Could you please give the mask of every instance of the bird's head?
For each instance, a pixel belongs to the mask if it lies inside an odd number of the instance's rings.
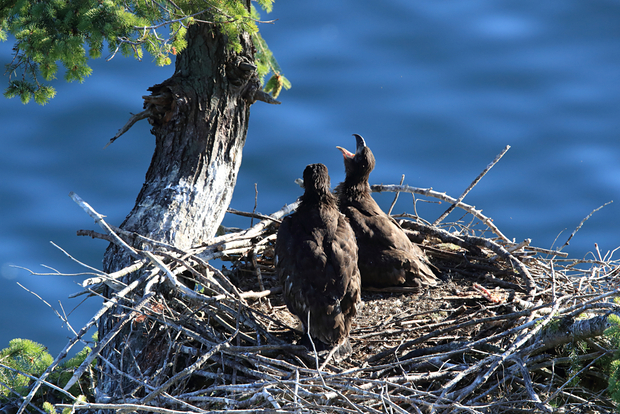
[[[370,173],[375,168],[375,159],[373,153],[366,145],[363,137],[357,134],[353,134],[356,139],[356,150],[354,154],[344,148],[339,146],[336,147],[342,152],[344,158],[345,170],[347,180],[360,180],[364,179],[367,180]]]
[[[303,179],[305,191],[307,193],[325,194],[330,192],[330,179],[327,167],[319,162],[315,164],[311,164],[306,167],[303,174]]]

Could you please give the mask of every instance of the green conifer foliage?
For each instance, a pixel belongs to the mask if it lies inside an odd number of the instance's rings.
[[[612,314],[608,317],[611,327],[605,331],[605,336],[611,340],[612,346],[616,351],[613,359],[610,364],[610,368],[608,384],[608,389],[611,399],[620,407],[620,317],[615,314]],[[616,303],[619,301],[617,298]],[[620,412],[620,408],[617,411]]]
[[[111,59],[119,53],[141,60],[146,50],[160,66],[171,64],[172,56],[184,50],[188,46],[185,38],[188,26],[192,24],[210,24],[216,26],[228,36],[230,48],[240,51],[239,33],[249,32],[258,44],[257,51],[257,64],[261,78],[271,71],[283,78],[273,56],[258,33],[259,14],[254,7],[249,12],[241,0],[183,0],[158,2],[137,0],[0,0],[0,40],[6,41],[8,32],[15,37],[14,56],[6,71],[9,76],[9,84],[3,95],[8,98],[19,96],[23,103],[27,103],[33,98],[38,104],[45,104],[56,95],[54,88],[45,84],[56,77],[59,62],[65,69],[65,80],[83,82],[93,71],[88,65],[88,59],[102,57],[106,43],[108,51],[107,59]],[[258,0],[261,7],[268,13],[272,8],[272,0]],[[291,84],[285,79],[284,86]]]
[[[53,362],[52,356],[47,352],[47,348],[40,344],[26,339],[12,339],[8,347],[0,351],[0,402],[12,401],[21,402],[20,396],[26,396],[33,381],[32,377],[40,377],[43,373]],[[73,357],[56,367],[47,379],[48,382],[62,388],[66,385],[75,371],[83,362],[92,350],[86,346]],[[84,377],[81,381],[73,385],[68,391],[73,395],[79,396],[82,401],[92,396],[92,388],[94,384],[93,378]],[[54,393],[53,400],[58,401],[74,402],[66,398],[65,394],[59,393],[51,388],[43,387],[37,394],[37,404],[41,403],[49,398],[49,393]],[[52,406],[45,408],[48,412],[56,412],[48,410]],[[92,338],[96,343],[96,335]],[[92,364],[94,369],[95,360]]]
[[[264,88],[265,92],[271,93],[274,98],[277,98],[283,87],[286,89],[291,89],[291,82],[283,76],[280,68],[272,53],[267,46],[266,43],[259,33],[256,33],[253,37],[254,43],[259,53],[258,54],[256,60],[258,73],[261,77],[261,84],[264,84],[264,77],[271,72],[273,74],[267,83]]]
[[[91,351],[90,347],[85,346],[83,349],[72,358],[64,362],[51,373],[48,379],[49,382],[57,385],[63,388],[69,382],[75,371],[84,361]],[[78,382],[71,387],[68,391],[74,395],[79,395],[84,393],[87,391],[90,393],[89,385],[95,385],[93,384],[88,384],[82,387],[82,384]],[[93,360],[91,363],[93,370],[97,362]],[[89,378],[85,377],[82,381],[87,382]]]
[[[14,371],[15,370],[34,376],[40,376],[53,361],[53,359],[44,346],[35,342],[25,339],[14,339],[9,342],[9,347],[0,351],[0,363],[6,366],[15,369],[11,370],[0,366],[0,401],[5,399],[14,397],[12,390],[25,395],[27,392],[27,387],[31,379]]]

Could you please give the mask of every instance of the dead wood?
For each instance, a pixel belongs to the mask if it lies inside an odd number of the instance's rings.
[[[99,214],[75,194],[71,196],[100,226],[106,234],[84,231],[80,234],[112,240],[131,254],[136,262],[115,274],[96,276],[83,281],[86,289],[105,283],[117,292],[68,345],[56,364],[95,321],[115,303],[124,305],[125,313],[119,316],[116,327],[100,341],[64,389],[77,381],[95,357],[106,364],[100,353],[124,324],[141,325],[150,333],[145,347],[132,356],[142,375],[133,377],[116,370],[130,384],[124,401],[99,400],[70,406],[74,410],[150,411],[166,414],[185,412],[277,413],[294,412],[434,412],[438,413],[557,412],[610,412],[615,408],[605,394],[606,374],[602,358],[613,353],[604,335],[610,313],[620,315],[620,306],[612,302],[619,295],[619,263],[610,254],[596,260],[567,259],[564,253],[530,246],[529,241],[510,243],[494,228],[472,229],[462,221],[434,226],[410,218],[399,222],[427,252],[433,264],[441,271],[442,284],[420,293],[403,288],[366,290],[350,338],[354,353],[342,362],[327,361],[299,344],[302,339],[295,320],[284,305],[274,268],[274,241],[281,218],[295,209],[295,203],[269,216],[241,213],[263,221],[247,229],[222,235],[185,251],[108,225]],[[139,270],[145,275],[127,287],[117,281],[121,275]],[[208,262],[216,257],[229,263],[220,270]],[[46,372],[30,393],[45,385]],[[479,211],[467,205],[464,210],[481,218]],[[462,202],[436,192],[461,208]],[[381,186],[402,192],[408,186]],[[167,360],[163,366],[152,365],[152,361]],[[489,230],[499,237],[486,238]]]

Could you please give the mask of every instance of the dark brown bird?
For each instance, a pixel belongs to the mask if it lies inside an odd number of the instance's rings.
[[[340,210],[348,219],[356,235],[359,251],[358,264],[362,279],[362,287],[383,287],[405,285],[419,288],[437,285],[438,281],[430,267],[430,263],[422,250],[410,241],[402,229],[395,220],[382,211],[371,195],[368,178],[375,165],[375,158],[360,135],[354,134],[357,142],[355,155],[341,147],[336,147],[343,153],[346,175],[345,180],[336,187],[336,191]]]
[[[276,269],[283,287],[283,295],[289,310],[301,320],[305,333],[309,332],[319,350],[339,345],[350,353],[348,337],[352,321],[356,313],[356,305],[360,300],[361,279],[357,264],[358,249],[355,240],[355,235],[345,216],[338,209],[336,199],[330,190],[330,181],[327,168],[322,164],[311,164],[306,167],[303,175],[305,192],[300,198],[300,204],[295,212],[283,220],[278,231],[275,250],[276,256]]]

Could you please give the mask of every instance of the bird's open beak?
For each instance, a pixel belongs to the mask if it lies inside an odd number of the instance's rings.
[[[360,153],[364,147],[366,147],[365,141],[364,140],[362,136],[358,134],[353,134],[353,135],[356,139],[356,153]]]
[[[354,154],[342,147],[338,146],[336,148],[340,150],[345,158],[353,158],[355,154]]]
[[[356,139],[356,153],[354,154],[342,147],[338,146],[336,148],[340,150],[345,158],[354,158],[355,154],[357,154],[361,152],[364,147],[366,147],[365,141],[364,140],[362,136],[358,134],[353,134],[353,135]]]

